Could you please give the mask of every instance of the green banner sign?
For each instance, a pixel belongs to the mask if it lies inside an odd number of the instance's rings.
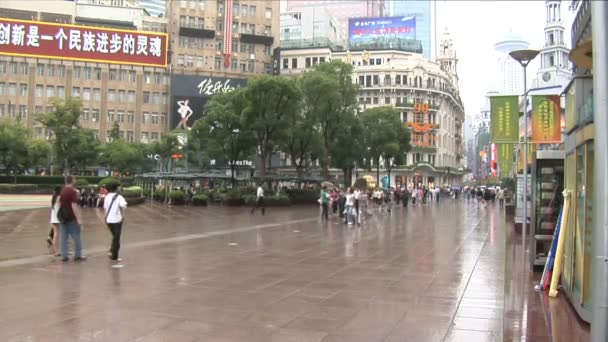
[[[498,164],[499,172],[501,177],[510,177],[512,172],[515,160],[514,159],[514,144],[497,144],[498,160]]]
[[[518,96],[494,96],[490,98],[491,102],[491,139],[492,143],[500,144],[517,143],[519,139],[519,121]]]

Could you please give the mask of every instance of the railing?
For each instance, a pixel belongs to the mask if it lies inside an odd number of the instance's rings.
[[[322,37],[323,38],[303,39],[285,40],[281,40],[280,44],[283,49],[317,48],[322,47],[326,47],[333,51],[341,51],[345,48],[333,42],[329,38]]]
[[[436,153],[437,151],[437,147],[429,146],[412,146],[411,151],[411,152],[428,153]]]

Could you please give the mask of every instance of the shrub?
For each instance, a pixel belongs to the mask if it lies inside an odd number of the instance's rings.
[[[54,185],[59,184],[64,184],[65,180],[64,176],[43,176],[21,175],[15,176],[0,176],[0,183],[15,184],[50,184]],[[87,184],[96,184],[100,182],[104,177],[92,176],[80,176],[76,175],[77,181],[82,179],[87,181]]]
[[[319,190],[313,189],[287,189],[286,192],[289,199],[292,204],[318,204],[317,200],[318,200],[320,194]]]
[[[0,184],[0,194],[49,194],[49,195],[53,193],[55,187],[62,187],[62,184]]]
[[[240,206],[246,203],[241,192],[239,189],[230,189],[229,191],[222,195],[222,202],[224,205],[231,206]]]
[[[137,186],[132,186],[134,187],[128,187],[124,188],[121,190],[121,194],[126,198],[135,198],[142,197],[143,195],[142,190],[141,188]]]
[[[197,194],[199,195],[195,195],[192,199],[192,204],[195,206],[207,206],[208,202],[208,196],[204,194]]]
[[[125,197],[125,201],[126,200],[128,205],[131,206],[141,204],[145,202],[145,197],[141,196],[137,197]]]
[[[77,178],[76,181],[76,188],[88,187],[89,183],[86,179]]]
[[[291,205],[291,202],[289,198],[286,194],[281,194],[277,195],[271,196],[264,198],[265,204],[267,206],[287,206]]]
[[[169,195],[170,203],[174,205],[181,205],[185,204],[186,195],[184,191],[178,190],[173,190],[169,192]]]
[[[106,187],[111,184],[121,184],[120,180],[116,178],[112,177],[108,177],[101,180],[98,185],[101,187]]]

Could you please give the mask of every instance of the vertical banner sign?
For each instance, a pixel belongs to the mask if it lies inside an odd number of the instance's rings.
[[[499,173],[501,177],[508,177],[511,175],[514,163],[514,144],[498,144],[498,163]]]
[[[561,128],[560,97],[556,95],[532,95],[532,143],[539,144],[546,144],[561,143]]]
[[[231,64],[232,52],[232,29],[233,23],[232,19],[233,11],[233,0],[225,0],[224,26],[225,30],[224,45],[224,54],[225,56],[224,65],[227,69]]]
[[[491,142],[500,144],[511,143],[517,143],[519,139],[518,135],[519,129],[519,123],[518,96],[493,96],[491,99]]]

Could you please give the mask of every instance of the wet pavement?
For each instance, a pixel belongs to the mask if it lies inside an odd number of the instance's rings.
[[[128,209],[123,235],[120,267],[113,267],[106,255],[109,244],[109,232],[104,226],[102,212],[94,209],[85,209],[83,241],[88,260],[83,263],[65,263],[48,256],[44,240],[48,230],[48,209],[0,212],[0,341],[399,341],[589,341],[588,327],[579,321],[563,295],[553,300],[532,290],[534,275],[521,271],[523,262],[519,238],[497,208],[479,209],[473,202],[446,200],[439,203],[405,209],[397,206],[391,216],[375,214],[360,227],[346,226],[332,218],[328,224],[320,222],[317,207],[270,208],[265,216],[248,214],[247,208],[210,207],[206,208],[174,207],[146,204]]]

